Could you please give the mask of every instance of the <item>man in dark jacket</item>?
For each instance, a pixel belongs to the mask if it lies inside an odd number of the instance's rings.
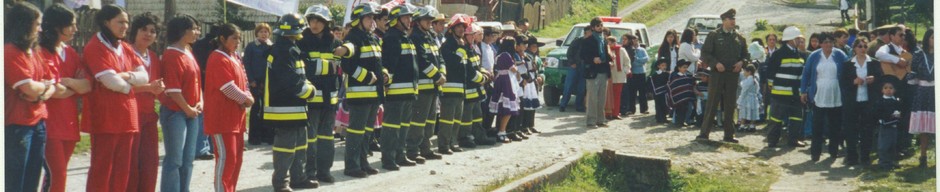
[[[581,36],[572,41],[567,52],[567,60],[570,66],[566,75],[563,93],[559,105],[559,110],[564,113],[572,94],[576,95],[575,108],[577,112],[585,112],[584,97],[584,86],[586,82],[584,77],[585,71],[581,66],[580,53],[581,45],[584,38],[589,33],[591,33],[590,30],[584,30],[582,38]]]
[[[391,77],[387,98],[384,104],[385,110],[382,125],[385,129],[379,140],[381,147],[382,155],[381,159],[383,168],[387,170],[399,170],[399,166],[415,166],[416,163],[405,158],[404,151],[405,138],[410,127],[412,106],[417,97],[418,66],[416,62],[416,52],[414,43],[409,37],[411,30],[413,7],[409,4],[394,7],[389,15],[390,19],[388,24],[390,27],[383,38],[382,49],[385,53],[382,57],[382,64],[388,70]]]
[[[447,81],[443,74],[445,71],[443,64],[443,59],[440,54],[438,45],[432,31],[432,22],[439,13],[434,7],[429,6],[419,8],[414,16],[413,27],[413,31],[409,37],[414,42],[416,50],[418,67],[421,72],[418,81],[418,99],[414,102],[411,122],[412,130],[409,131],[406,141],[406,157],[411,160],[417,163],[422,164],[427,160],[441,159],[442,157],[434,152],[430,148],[430,138],[434,133],[434,128],[437,118],[436,110],[440,86]]]
[[[336,58],[344,52],[335,50],[342,44],[327,30],[332,21],[329,9],[323,5],[315,5],[308,8],[305,14],[309,26],[302,34],[303,38],[298,42],[298,46],[305,56],[304,60],[307,80],[311,82],[317,89],[312,97],[307,100],[308,105],[307,150],[305,172],[308,179],[322,182],[333,183],[336,179],[329,173],[332,166],[335,148],[333,129],[338,101],[338,90],[340,81],[339,68]]]
[[[701,139],[708,140],[708,136],[712,128],[714,119],[719,108],[719,104],[721,104],[724,132],[724,136],[723,141],[734,143],[738,142],[734,137],[734,125],[733,116],[736,108],[736,104],[739,73],[745,63],[749,58],[746,41],[743,37],[735,28],[735,17],[736,11],[732,9],[720,15],[723,23],[721,28],[709,33],[702,48],[702,61],[710,66],[712,82],[709,83],[709,93],[706,106],[705,117],[701,131],[697,139]]]
[[[353,177],[364,178],[370,175],[378,174],[378,170],[370,166],[367,158],[368,144],[374,129],[379,104],[385,99],[385,84],[387,80],[387,72],[381,64],[381,49],[379,41],[372,32],[376,21],[372,18],[379,13],[377,4],[371,2],[358,5],[354,9],[352,17],[352,28],[346,36],[343,46],[350,51],[342,57],[341,63],[343,72],[349,75],[346,84],[346,98],[344,106],[348,106],[350,115],[349,126],[346,130],[347,134],[344,174]]]
[[[607,82],[610,74],[610,59],[606,44],[603,38],[601,31],[603,28],[603,24],[599,17],[597,17],[591,20],[590,24],[586,30],[592,31],[592,34],[586,34],[581,46],[579,59],[585,64],[587,73],[585,76],[587,93],[588,97],[586,127],[591,128],[596,126],[601,127],[607,127],[607,120],[604,116],[604,105],[606,101]]]
[[[274,31],[276,35],[275,43],[267,55],[269,66],[266,71],[268,75],[265,82],[265,94],[271,96],[263,101],[264,113],[263,117],[266,125],[275,130],[275,142],[272,148],[274,152],[273,159],[274,172],[272,182],[275,191],[292,191],[292,188],[316,188],[320,184],[315,180],[309,180],[304,173],[303,166],[306,159],[307,137],[306,129],[307,123],[307,104],[306,100],[314,95],[315,87],[306,79],[304,66],[302,61],[303,55],[296,44],[304,24],[303,20],[298,14],[286,14],[279,21],[282,25]]]

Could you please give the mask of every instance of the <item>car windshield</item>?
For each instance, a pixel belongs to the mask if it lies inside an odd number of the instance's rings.
[[[720,18],[691,18],[688,23],[687,27],[693,28],[697,29],[699,33],[707,33],[718,28],[722,23]]]
[[[583,36],[583,33],[585,28],[583,27],[574,27],[565,39],[563,46],[570,46],[573,41],[577,38]],[[612,36],[616,37],[618,42],[621,42],[623,34],[632,33],[632,30],[627,29],[623,28],[611,28],[612,32]]]

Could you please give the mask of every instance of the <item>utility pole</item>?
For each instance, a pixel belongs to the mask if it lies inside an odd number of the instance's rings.
[[[165,10],[164,21],[167,22],[175,17],[177,9],[176,8],[176,0],[165,0]]]

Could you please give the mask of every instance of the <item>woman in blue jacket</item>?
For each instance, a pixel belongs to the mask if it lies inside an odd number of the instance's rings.
[[[826,32],[819,35],[821,49],[812,52],[805,63],[801,80],[801,85],[800,90],[802,102],[812,107],[814,113],[813,132],[812,144],[810,149],[811,155],[813,161],[818,161],[822,152],[822,145],[824,141],[823,132],[826,128],[822,125],[828,125],[828,131],[827,135],[830,140],[828,144],[828,151],[832,158],[836,157],[838,153],[838,146],[842,143],[841,130],[841,109],[844,98],[840,86],[838,77],[844,73],[845,67],[839,64],[847,62],[847,57],[845,53],[837,49],[833,49],[833,44],[835,39],[832,33]]]

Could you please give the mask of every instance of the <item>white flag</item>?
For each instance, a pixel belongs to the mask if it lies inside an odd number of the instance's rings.
[[[296,13],[299,8],[299,0],[226,0],[229,2],[268,13],[280,16],[290,13]]]

